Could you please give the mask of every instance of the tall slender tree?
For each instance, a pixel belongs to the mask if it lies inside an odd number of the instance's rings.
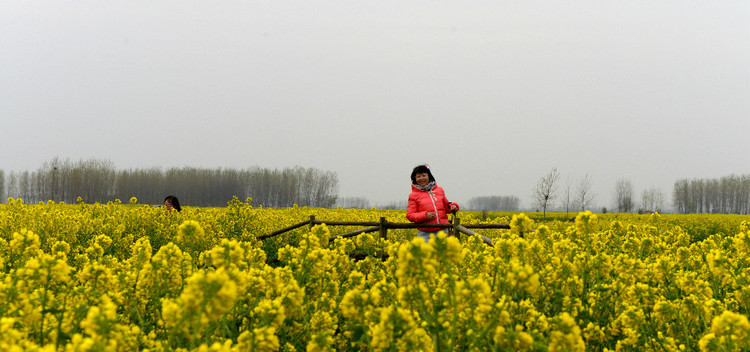
[[[576,200],[578,205],[580,206],[580,210],[584,211],[591,206],[595,197],[595,194],[591,192],[592,183],[589,174],[586,174],[579,182],[576,191]]]
[[[617,180],[614,194],[617,211],[626,213],[634,211],[634,202],[633,195],[634,191],[632,183],[627,179],[622,178],[622,179]]]
[[[661,212],[663,207],[664,200],[664,196],[660,189],[652,187],[643,191],[642,196],[642,211],[649,212]]]
[[[556,168],[554,168],[540,179],[532,189],[532,199],[535,205],[539,206],[543,211],[543,216],[546,217],[546,211],[552,204],[557,195],[558,185],[560,174]]]

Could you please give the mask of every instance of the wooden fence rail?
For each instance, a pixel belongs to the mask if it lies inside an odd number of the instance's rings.
[[[401,223],[387,222],[383,216],[378,222],[356,221],[334,221],[316,220],[314,215],[311,215],[309,220],[258,237],[259,240],[267,239],[307,225],[311,229],[314,225],[325,224],[328,226],[367,226],[365,228],[342,234],[331,236],[328,240],[333,240],[340,237],[343,238],[353,237],[364,233],[379,232],[382,239],[387,239],[387,233],[388,229],[406,229],[423,227],[427,226],[435,228],[451,228],[454,236],[460,237],[460,234],[471,236],[479,236],[483,242],[492,247],[492,240],[473,231],[469,230],[470,228],[481,229],[510,229],[509,224],[474,224],[460,225],[460,218],[454,217],[453,224],[429,224]]]

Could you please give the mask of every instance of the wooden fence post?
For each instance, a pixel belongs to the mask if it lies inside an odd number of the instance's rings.
[[[453,227],[452,229],[453,235],[454,236],[460,239],[460,233],[458,229],[458,227],[460,224],[460,219],[454,216]]]
[[[385,217],[381,217],[380,220],[380,234],[381,238],[385,241],[387,238],[387,234],[386,219]]]
[[[311,232],[313,227],[314,227],[315,217],[314,215],[310,215],[310,219],[309,222],[310,220],[309,228]]]

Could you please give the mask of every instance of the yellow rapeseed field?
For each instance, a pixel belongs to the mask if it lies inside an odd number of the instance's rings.
[[[472,237],[435,237],[427,244],[415,238],[415,230],[390,230],[385,241],[375,232],[329,242],[330,236],[359,228],[322,225],[302,228],[260,241],[257,237],[309,219],[330,220],[407,222],[403,210],[358,210],[303,208],[267,209],[234,199],[226,208],[185,207],[181,213],[138,203],[137,199],[106,204],[26,204],[13,198],[0,207],[0,351],[433,351],[750,351],[750,228],[741,216],[578,213],[574,221],[534,221],[525,214],[461,214],[461,223],[510,223],[511,230],[479,230],[495,244],[491,247]]]

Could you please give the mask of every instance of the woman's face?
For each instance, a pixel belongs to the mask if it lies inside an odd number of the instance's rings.
[[[166,199],[168,200],[165,200],[165,207],[168,211],[169,210],[173,209],[173,205],[170,199]]]
[[[417,173],[415,176],[416,181],[418,186],[426,186],[429,182],[429,174],[427,173]]]

